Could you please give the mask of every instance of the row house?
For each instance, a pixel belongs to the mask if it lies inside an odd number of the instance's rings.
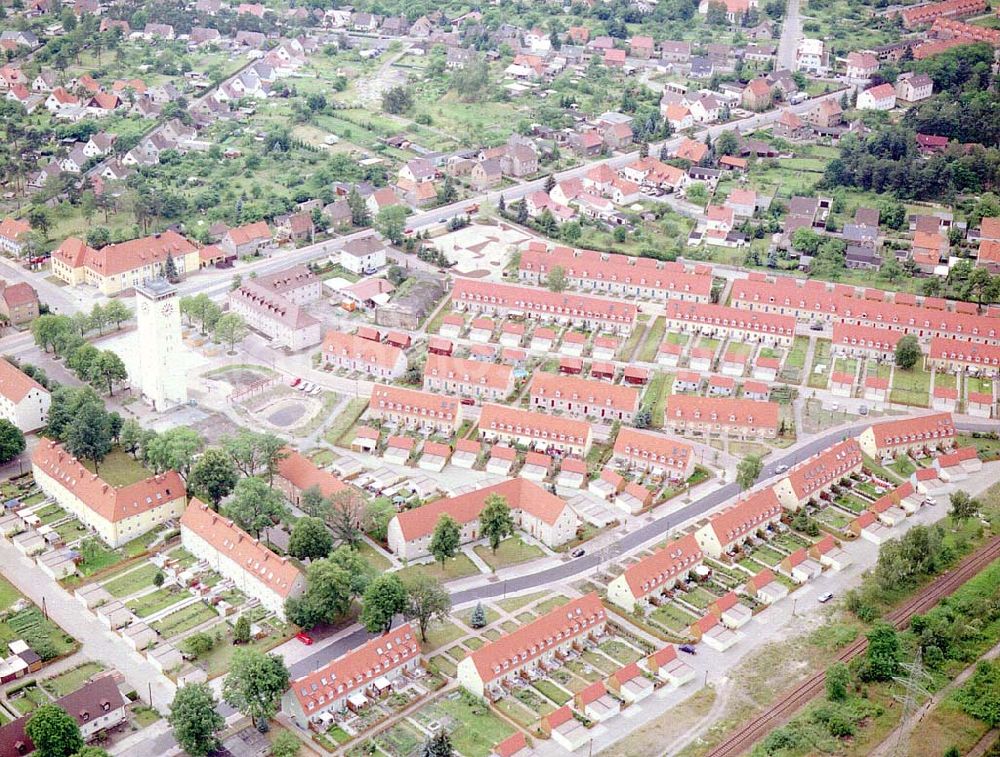
[[[739,279],[733,282],[731,300],[737,308],[758,312],[792,316],[805,322],[821,320],[831,323],[841,323],[874,326],[878,328],[913,334],[920,338],[943,337],[957,338],[975,343],[1000,344],[1000,321],[988,315],[932,308],[917,306],[914,296],[896,293],[894,302],[859,299],[854,288],[846,285],[833,285],[832,289],[825,282],[777,277],[774,281],[758,278]]]
[[[457,676],[460,685],[476,697],[484,698],[492,691],[500,690],[533,670],[544,670],[560,664],[560,660],[569,652],[580,647],[586,639],[603,637],[606,629],[607,616],[597,592],[593,592],[559,607],[514,631],[486,644],[463,659],[458,665]]]
[[[351,371],[358,371],[377,378],[390,381],[401,378],[407,369],[407,359],[404,351],[393,345],[351,334],[330,330],[324,337],[322,349],[322,360],[324,365]]]
[[[777,496],[772,488],[764,488],[711,517],[709,522],[695,532],[695,537],[699,546],[704,554],[717,559],[739,547],[751,537],[779,522],[783,511]]]
[[[447,516],[455,520],[460,528],[460,539],[463,544],[475,541],[483,537],[479,517],[490,497],[499,496],[508,504],[516,527],[550,547],[555,548],[573,539],[580,522],[575,512],[565,501],[525,478],[515,478],[453,497],[439,499],[419,507],[401,512],[390,521],[387,532],[387,541],[390,551],[401,559],[412,560],[430,555],[430,546],[435,528],[442,517]]]
[[[795,334],[795,318],[767,313],[748,313],[737,308],[705,303],[680,303],[671,301],[667,303],[666,326],[669,332],[691,333],[723,338],[727,337],[740,342],[762,343],[770,346],[789,348],[792,344]]]
[[[772,439],[777,437],[779,425],[779,405],[775,403],[725,397],[712,398],[689,395],[672,395],[668,397],[664,422],[666,428],[675,433],[689,433],[709,435],[718,434],[741,438],[761,438]]]
[[[585,457],[592,445],[592,432],[590,424],[585,421],[551,416],[545,414],[494,404],[485,404],[482,408],[479,420],[479,435],[484,440],[494,442],[498,441],[525,448]]]
[[[453,306],[458,309],[501,316],[520,315],[591,329],[599,329],[627,335],[633,329],[638,312],[634,304],[589,296],[553,292],[527,287],[463,278],[455,282],[452,293]]]
[[[883,359],[888,359],[893,356],[898,342],[903,336],[902,332],[887,330],[870,326],[850,325],[842,323],[835,323],[833,327],[833,336],[831,348],[834,355],[842,355],[848,357],[867,357]]]
[[[282,710],[292,718],[300,728],[307,728],[310,722],[322,723],[325,713],[339,714],[363,709],[371,699],[377,699],[387,694],[402,680],[413,674],[421,664],[421,651],[417,637],[409,623],[405,623],[352,649],[306,675],[292,681],[282,700]]]
[[[308,490],[314,488],[325,498],[331,498],[351,490],[350,486],[331,473],[317,466],[313,461],[291,448],[284,448],[281,452],[285,455],[278,462],[274,478],[274,487],[280,489],[290,503],[296,506],[300,506],[303,493]]]
[[[938,18],[947,18],[945,19],[968,17],[985,13],[988,8],[987,0],[942,0],[944,1],[906,8],[899,12],[905,29],[913,29],[934,23]]]
[[[897,456],[925,449],[949,449],[954,446],[956,431],[952,417],[950,413],[933,414],[906,418],[874,424],[866,429],[859,438],[862,451],[877,460],[890,460]]]
[[[424,370],[423,387],[424,391],[474,397],[484,401],[502,402],[513,392],[515,384],[514,372],[511,366],[430,353],[427,357]]]
[[[116,548],[157,528],[166,522],[181,517],[187,502],[186,491],[182,479],[176,471],[168,471],[123,487],[117,488],[86,468],[59,443],[43,439],[32,452],[32,470],[35,481],[44,493],[56,500],[59,505],[96,533],[109,547]]]
[[[694,534],[687,534],[632,564],[608,585],[607,599],[630,614],[638,608],[647,609],[651,598],[663,596],[665,592],[669,592],[680,582],[685,581],[692,570],[702,564],[703,552]]]
[[[955,339],[947,339],[936,337],[931,340],[927,358],[931,367],[953,373],[968,372],[977,375],[999,377],[1000,373],[1000,346],[994,345],[975,344]]]
[[[553,268],[559,267],[563,270],[569,283],[575,287],[612,295],[662,299],[669,298],[694,302],[709,302],[713,281],[710,272],[691,272],[682,264],[674,262],[662,262],[651,259],[561,246],[548,247],[544,242],[531,241],[522,253],[519,265],[519,280],[541,286]]]
[[[613,461],[622,468],[648,473],[675,481],[686,481],[694,471],[694,450],[692,446],[680,440],[659,433],[628,428],[621,428],[616,439],[612,455]]]
[[[572,376],[536,372],[532,379],[529,391],[531,407],[536,410],[558,411],[577,417],[593,417],[606,421],[617,421],[630,424],[639,408],[640,392],[635,388]]]
[[[302,595],[306,585],[305,576],[288,557],[279,556],[262,543],[197,499],[193,498],[179,521],[183,547],[198,560],[206,562],[209,567],[233,583],[236,588],[247,596],[256,598],[262,606],[284,620],[286,599]]]
[[[774,490],[780,502],[786,509],[797,510],[808,501],[819,497],[844,478],[861,470],[863,459],[861,447],[853,437],[836,444],[795,466],[779,481],[774,485]]]
[[[423,391],[380,384],[375,384],[372,389],[368,412],[373,417],[394,425],[411,429],[420,429],[450,435],[454,433],[462,423],[462,406],[458,400]]]

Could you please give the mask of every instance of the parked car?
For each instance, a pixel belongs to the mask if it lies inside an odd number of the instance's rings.
[[[861,405],[859,408],[859,414],[863,416],[867,415],[869,411],[869,408],[865,405]]]
[[[571,557],[576,558],[582,557],[587,551],[583,548],[577,548],[571,552]]]
[[[475,401],[473,398],[463,397],[460,401],[462,405],[471,406],[475,406]]]
[[[301,632],[296,634],[296,638],[302,643],[308,646],[314,644],[314,639],[305,632]]]
[[[293,378],[289,385],[292,387],[297,387],[302,381],[303,380],[299,377],[295,377],[297,378]]]
[[[684,652],[691,655],[695,655],[697,654],[696,650],[693,646],[688,644],[683,645],[679,646],[680,651]]]
[[[826,603],[830,601],[834,596],[832,592],[827,592],[819,596],[818,601],[821,603]]]
[[[788,469],[787,465],[782,464],[776,467],[774,473],[777,474],[781,474],[785,473]]]

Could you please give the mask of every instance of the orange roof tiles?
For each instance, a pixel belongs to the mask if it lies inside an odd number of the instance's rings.
[[[795,466],[788,472],[787,477],[796,496],[800,499],[806,498],[848,474],[860,466],[863,461],[862,451],[856,439],[850,438],[836,444]],[[853,382],[853,376],[849,380]]]
[[[545,440],[581,444],[585,443],[591,434],[590,424],[585,421],[553,416],[501,405],[486,403],[482,408],[479,420],[480,433],[491,432],[529,437],[536,440]]]
[[[940,413],[930,415],[910,417],[879,423],[872,426],[877,448],[881,450],[904,444],[910,444],[921,441],[931,443],[947,440],[955,436],[955,429],[951,413]]]
[[[264,220],[230,229],[226,234],[234,244],[238,246],[263,240],[270,240],[272,236],[267,224]]]
[[[685,574],[701,563],[703,555],[693,534],[687,534],[628,567],[623,574],[633,596],[637,598],[641,598]]]
[[[614,456],[621,457],[640,462],[649,462],[685,472],[692,459],[694,449],[690,444],[664,434],[622,427],[616,439],[613,452]]]
[[[377,678],[398,668],[420,655],[420,648],[410,624],[405,623],[378,637],[374,638],[333,660],[322,667],[292,682],[290,688],[306,715],[324,709],[324,705],[332,701],[338,701],[356,690],[369,685]]]
[[[186,496],[184,484],[177,471],[169,471],[118,489],[107,483],[98,475],[88,470],[57,442],[43,439],[36,447],[32,455],[32,463],[42,472],[70,491],[99,516],[110,522],[115,523],[141,514]]]
[[[569,641],[589,633],[592,629],[605,622],[606,612],[597,593],[590,593],[553,610],[512,632],[470,653],[469,657],[483,681],[487,683]],[[549,723],[554,726],[566,721],[558,718],[557,711],[549,715]]]
[[[765,488],[712,517],[709,524],[720,544],[726,546],[743,537],[754,532],[766,524],[780,517],[782,508],[773,489]]]
[[[278,461],[277,474],[289,482],[298,489],[303,491],[314,486],[318,487],[323,496],[327,497],[349,488],[346,484],[331,473],[323,470],[297,451],[285,447],[285,457]]]
[[[504,390],[512,386],[513,369],[509,366],[430,353],[427,357],[424,372],[424,379],[432,377],[453,381],[472,386],[483,386],[496,390]]]
[[[32,389],[36,389],[47,395],[48,391],[35,380],[16,367],[5,358],[0,357],[0,395],[15,403],[19,403]]]
[[[795,332],[795,317],[746,310],[717,304],[672,301],[667,303],[667,318],[684,322],[785,337],[793,337]]]
[[[330,355],[346,356],[354,360],[386,370],[394,369],[403,353],[401,349],[392,345],[366,339],[356,335],[331,330],[325,335],[321,351]]]
[[[833,326],[833,346],[856,347],[884,354],[893,353],[899,340],[903,337],[903,332],[869,326],[845,324],[837,322]]]
[[[638,407],[640,397],[639,391],[634,388],[572,376],[558,375],[542,372],[536,372],[531,380],[530,389],[530,396],[533,401],[557,399],[595,406],[607,407],[619,411],[634,412]]]
[[[381,384],[375,384],[372,389],[370,408],[377,411],[394,411],[401,414],[426,419],[435,419],[454,422],[458,415],[460,406],[457,399],[445,397],[434,393]]]
[[[667,422],[692,422],[715,423],[724,426],[748,426],[764,429],[777,429],[779,421],[779,405],[773,402],[731,398],[713,398],[688,395],[672,395],[667,398],[666,417]]]
[[[954,339],[936,337],[931,340],[929,355],[931,359],[945,360],[965,365],[995,368],[1000,365],[1000,346],[972,343]]]

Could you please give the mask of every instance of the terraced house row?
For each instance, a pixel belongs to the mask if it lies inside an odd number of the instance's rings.
[[[479,435],[485,441],[494,442],[498,441],[539,451],[552,451],[584,458],[592,446],[592,432],[589,422],[559,417],[495,404],[487,404],[482,407],[479,420]]]
[[[476,360],[472,360],[437,354],[430,352],[427,356],[424,370],[423,387],[426,391],[473,397],[486,401],[500,402],[504,400],[513,392],[515,383],[512,366]]]
[[[461,424],[462,414],[462,406],[458,400],[427,392],[386,385],[376,384],[372,389],[368,412],[373,417],[394,425],[412,430],[424,430],[452,435]]]
[[[577,417],[593,417],[608,421],[631,423],[639,407],[640,393],[636,388],[573,376],[536,372],[531,382],[529,393],[532,407],[537,410],[558,411]]]
[[[730,338],[742,342],[758,342],[772,346],[791,347],[795,334],[795,319],[789,316],[766,313],[749,313],[744,310],[721,305],[671,302],[667,305],[666,318],[667,331],[672,332],[701,334],[712,337]]]
[[[460,278],[455,283],[452,293],[452,303],[454,308],[488,315],[528,317],[544,321],[551,321],[583,328],[627,335],[634,327],[638,311],[636,305],[615,300],[568,293],[557,293],[530,287]]]
[[[690,268],[681,263],[658,261],[654,259],[559,246],[550,247],[540,241],[530,241],[521,254],[518,275],[520,281],[536,285],[544,285],[554,268],[561,268],[570,286],[614,296],[680,300],[706,303],[710,301],[713,280],[710,266],[704,265]]]

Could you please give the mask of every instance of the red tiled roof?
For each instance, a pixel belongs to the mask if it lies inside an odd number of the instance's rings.
[[[687,534],[628,567],[623,574],[633,596],[638,599],[646,596],[664,584],[683,575],[701,563],[703,554],[693,534]]]
[[[641,462],[651,462],[682,471],[688,467],[693,455],[693,447],[685,442],[664,434],[622,427],[616,439],[613,452],[615,456],[622,457]]]
[[[508,366],[435,354],[428,354],[424,372],[425,381],[431,377],[450,380],[471,386],[483,386],[497,390],[503,390],[512,385],[512,368]]]
[[[978,453],[975,447],[970,446],[958,449],[951,453],[939,456],[937,459],[938,466],[942,469],[959,465],[963,462],[977,458]]]
[[[607,689],[604,681],[595,681],[580,691],[578,695],[581,705],[586,705],[596,701],[607,694]]]
[[[503,675],[510,670],[519,667],[570,640],[589,633],[591,629],[605,621],[606,612],[597,593],[593,592],[555,609],[510,633],[470,653],[469,657],[482,680],[487,683]],[[549,724],[554,727],[569,719],[561,716],[558,710],[549,715]]]
[[[875,424],[871,427],[873,431],[877,448],[881,449],[907,443],[922,441],[933,442],[954,438],[955,434],[955,429],[951,413],[940,413],[929,415],[904,418]]]
[[[771,569],[765,568],[752,577],[747,583],[758,590],[775,581],[775,577]]]
[[[401,349],[392,345],[366,339],[355,334],[348,334],[343,332],[330,330],[325,335],[322,347],[324,353],[332,355],[347,356],[354,360],[360,361],[367,365],[372,365],[384,370],[390,370],[395,367],[403,353]]]
[[[806,498],[848,474],[863,463],[862,451],[856,439],[849,438],[838,443],[793,467],[786,476],[796,496],[800,499]]]
[[[681,394],[668,396],[665,416],[668,422],[696,422],[715,423],[725,426],[747,426],[764,429],[777,429],[779,422],[779,407],[777,403],[766,401],[757,401],[740,398],[712,398]]]
[[[493,752],[499,757],[512,757],[521,751],[527,749],[527,744],[526,737],[523,731],[516,731],[514,734],[500,742],[494,747]]]
[[[396,517],[404,539],[409,542],[432,533],[441,515],[448,514],[461,525],[477,520],[488,496],[496,494],[505,498],[511,510],[520,510],[551,525],[557,522],[567,507],[564,501],[531,481],[518,478],[505,481],[454,497],[439,499],[417,508],[399,513]]]
[[[670,301],[667,305],[667,318],[694,324],[700,324],[745,331],[760,334],[769,334],[781,336],[795,336],[795,318],[791,316],[760,312],[707,303],[682,302]]]
[[[894,351],[899,340],[904,336],[902,332],[870,326],[835,323],[833,327],[833,346],[857,347],[887,354]]]
[[[780,517],[782,508],[773,489],[765,488],[712,517],[709,523],[718,540],[724,547],[745,536],[754,532],[765,524]]]
[[[42,472],[70,491],[99,516],[112,523],[136,516],[186,496],[184,484],[179,474],[172,470],[120,488],[116,488],[107,483],[98,475],[88,470],[56,441],[43,440],[36,446],[32,456],[32,464]]]
[[[357,689],[371,684],[374,679],[394,670],[420,655],[420,649],[413,631],[408,622],[383,635],[375,638],[333,660],[322,667],[292,682],[290,688],[306,715],[323,709],[324,703],[341,699]]]
[[[565,442],[582,445],[590,435],[590,424],[585,421],[553,416],[490,403],[485,403],[482,408],[479,420],[479,433],[494,432],[529,437],[535,440],[547,440],[553,442]]]
[[[36,389],[45,394],[49,393],[39,383],[4,358],[0,358],[0,395],[15,403],[19,403],[32,389]]]
[[[618,411],[633,412],[637,409],[639,402],[639,392],[635,388],[577,377],[536,372],[530,384],[530,396],[532,401],[554,399],[610,408]]]
[[[1000,346],[966,342],[961,340],[936,337],[931,340],[929,355],[932,359],[946,360],[966,365],[970,365],[995,368],[1000,365]]]
[[[277,471],[278,475],[288,481],[296,488],[303,491],[317,485],[324,498],[349,488],[345,483],[331,473],[320,468],[300,453],[285,447],[286,456],[279,460]]]
[[[272,236],[267,224],[264,220],[250,224],[229,229],[227,235],[232,242],[238,246],[263,240],[270,240]]]
[[[107,245],[99,250],[92,249],[76,238],[67,238],[52,255],[72,268],[85,267],[102,276],[113,276],[146,266],[165,262],[168,256],[182,256],[197,250],[192,243],[176,232],[169,230],[160,234],[116,244]]]
[[[459,400],[428,392],[381,384],[375,384],[372,389],[370,409],[374,411],[392,411],[416,418],[454,422],[460,413]]]
[[[586,318],[616,324],[633,324],[638,312],[635,304],[609,299],[565,293],[554,293],[546,290],[472,279],[458,278],[453,289],[453,302],[475,303],[531,313],[538,313],[550,317]]]

